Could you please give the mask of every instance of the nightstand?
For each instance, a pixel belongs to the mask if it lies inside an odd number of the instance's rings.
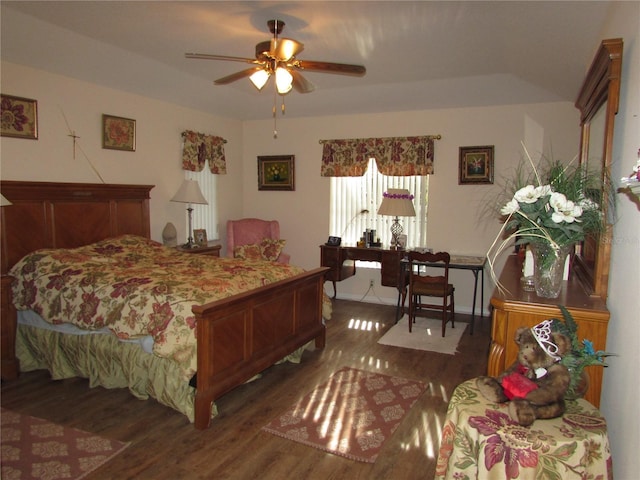
[[[19,363],[15,355],[15,343],[17,324],[17,317],[15,308],[12,301],[12,291],[11,287],[14,277],[6,275],[1,276],[1,284],[0,329],[0,344],[1,348],[0,357],[0,371],[2,380],[12,380],[17,378],[19,373]]]
[[[181,252],[195,254],[207,255],[211,256],[220,257],[221,245],[213,241],[209,241],[206,246],[188,249],[181,246],[175,247]]]

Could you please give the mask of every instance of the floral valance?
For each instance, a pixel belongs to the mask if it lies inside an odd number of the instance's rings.
[[[321,171],[321,176],[337,177],[342,176],[362,176],[365,172],[370,158],[375,158],[379,172],[385,175],[402,176],[434,174],[434,139],[439,139],[439,136],[425,136],[349,139],[321,140],[323,151]]]
[[[182,164],[183,170],[199,172],[203,170],[206,161],[208,160],[210,172],[214,174],[226,174],[226,162],[224,150],[224,144],[227,142],[223,138],[204,134],[187,130],[181,133],[184,141]]]

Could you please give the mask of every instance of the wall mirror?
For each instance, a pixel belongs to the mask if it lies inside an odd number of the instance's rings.
[[[574,272],[589,294],[599,296],[606,300],[608,287],[612,225],[612,212],[608,211],[607,199],[613,186],[608,175],[612,157],[614,122],[619,102],[623,42],[620,38],[604,40],[601,44],[587,73],[575,105],[580,111],[581,132],[580,163],[586,165],[590,172],[597,173],[602,179],[602,191],[594,192],[594,197],[599,198],[607,221],[606,231],[596,236],[590,236],[577,246],[574,261]]]

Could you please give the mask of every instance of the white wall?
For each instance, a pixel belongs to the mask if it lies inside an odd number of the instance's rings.
[[[638,380],[638,366],[640,362],[639,334],[640,306],[640,199],[633,200],[625,194],[618,194],[617,199],[617,220],[614,226],[612,247],[608,305],[611,316],[608,331],[607,350],[618,355],[607,360],[609,366],[605,372],[601,402],[601,410],[607,421],[613,456],[613,473],[617,480],[634,480],[640,477],[640,411],[636,405],[640,396],[640,384]],[[636,162],[640,143],[640,2],[615,2],[607,25],[602,33],[601,38],[623,38],[623,61],[619,110],[615,122],[613,153],[612,178],[616,180],[629,175]]]
[[[172,221],[178,230],[178,241],[184,241],[187,217],[185,204],[170,202],[170,198],[176,193],[184,177],[181,167],[181,132],[188,129],[221,136],[228,140],[225,149],[229,173],[219,178],[220,221],[240,215],[241,207],[238,203],[226,201],[242,189],[242,122],[212,116],[170,104],[2,61],[1,79],[2,93],[38,100],[38,140],[32,140],[6,137],[0,137],[0,176],[6,180],[56,181],[102,183],[90,165],[90,161],[106,183],[141,184],[156,185],[151,191],[151,237],[161,242],[161,232],[167,222]],[[129,118],[136,120],[136,152],[102,149],[101,130],[103,113]],[[78,135],[76,155],[74,160],[70,128]]]
[[[288,241],[286,249],[292,256],[292,262],[307,268],[316,267],[320,262],[319,245],[325,242],[329,233],[329,217],[330,179],[320,176],[322,148],[319,139],[429,135],[441,134],[443,139],[435,141],[435,173],[429,180],[428,245],[436,250],[447,250],[455,253],[484,256],[501,226],[497,213],[489,207],[504,186],[504,175],[512,176],[512,170],[524,156],[520,141],[526,141],[528,149],[537,160],[542,152],[557,159],[569,160],[577,155],[579,142],[578,112],[572,104],[566,102],[500,107],[437,110],[315,118],[278,119],[278,139],[273,139],[273,125],[271,121],[245,122],[243,156],[245,175],[244,182],[243,215],[279,219],[283,237]],[[495,145],[495,180],[493,185],[458,185],[459,146]],[[295,154],[295,191],[257,191],[257,155]],[[354,277],[338,284],[338,297],[360,299],[368,291],[370,278],[375,282],[374,293],[367,296],[366,301],[395,304],[397,297],[395,289],[380,286],[380,272],[363,269]],[[452,280],[456,286],[456,310],[462,312],[471,312],[473,275],[466,271],[452,271]],[[494,288],[487,273],[485,281],[485,309]],[[503,257],[497,270],[502,269]]]

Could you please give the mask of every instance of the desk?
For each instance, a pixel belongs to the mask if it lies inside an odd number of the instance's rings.
[[[405,256],[406,252],[402,250],[394,250],[372,247],[368,248],[362,247],[351,247],[320,245],[321,253],[321,267],[329,267],[325,279],[333,283],[334,294],[333,299],[337,296],[336,283],[355,275],[356,271],[355,260],[380,262],[381,266],[381,285],[398,288],[400,284],[400,261]]]
[[[391,250],[373,247],[369,248],[320,245],[321,251],[321,267],[330,267],[325,278],[333,283],[335,299],[337,292],[335,284],[356,274],[355,260],[368,261],[376,261],[381,263],[381,285],[394,287],[399,290],[398,305],[398,313],[400,309],[400,298],[406,283],[406,277],[405,273],[408,262],[406,258],[407,250]],[[474,276],[474,288],[472,310],[472,319],[470,333],[473,334],[477,296],[478,274],[484,271],[486,258],[477,256],[451,255],[450,269],[470,270]],[[481,277],[481,299],[484,298],[484,273]],[[482,300],[480,304],[481,318],[483,317]]]
[[[467,478],[535,480],[539,478],[557,478],[581,480],[585,478],[613,479],[612,464],[606,421],[595,407],[584,399],[567,401],[565,415],[554,419],[537,420],[529,427],[523,427],[511,420],[508,414],[508,403],[496,404],[487,401],[480,393],[475,384],[474,378],[459,385],[453,393],[444,423],[435,476],[436,480]]]

